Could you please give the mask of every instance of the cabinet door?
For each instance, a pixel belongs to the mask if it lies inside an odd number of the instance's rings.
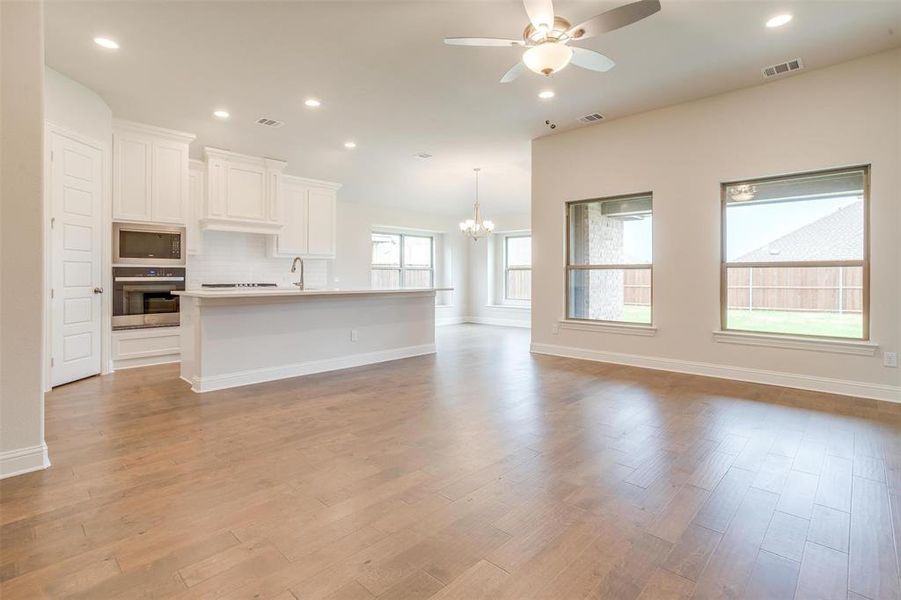
[[[263,168],[253,165],[238,163],[226,163],[225,184],[226,188],[225,199],[225,217],[246,220],[264,220],[268,218],[269,210],[265,185],[265,172]]]
[[[152,149],[151,215],[154,221],[185,224],[187,201],[187,170],[188,162],[187,149],[184,145],[175,143],[155,142]]]
[[[282,214],[284,218],[284,227],[277,237],[277,254],[282,255],[306,255],[308,251],[308,202],[307,198],[308,190],[305,186],[294,184],[284,184],[281,186],[280,201]]]
[[[199,226],[199,220],[201,213],[204,194],[205,172],[203,165],[196,166],[192,164],[189,169],[189,188],[188,201],[186,207],[186,245],[188,254],[199,254],[202,250],[202,233]]]
[[[335,256],[335,222],[336,194],[335,190],[311,188],[308,194],[308,255],[331,257]]]
[[[117,133],[114,137],[114,177],[113,218],[117,220],[151,221],[151,178],[152,144],[148,138]]]

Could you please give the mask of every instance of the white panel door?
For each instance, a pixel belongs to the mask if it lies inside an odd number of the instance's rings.
[[[51,325],[52,347],[51,378],[53,386],[100,373],[101,369],[101,298],[102,154],[100,150],[56,133],[50,133],[52,157],[50,175],[52,218],[52,251],[51,260],[53,295],[51,302]]]
[[[306,255],[308,251],[308,244],[307,187],[293,182],[283,182],[281,189],[280,199],[284,221],[284,227],[277,237],[277,253],[281,255]]]
[[[183,144],[155,142],[152,149],[152,162],[151,209],[152,221],[157,222],[184,224],[186,219],[187,189],[186,183],[188,159],[186,148]]]
[[[335,222],[336,194],[334,190],[310,188],[308,195],[308,254],[314,256],[333,257],[335,253]]]

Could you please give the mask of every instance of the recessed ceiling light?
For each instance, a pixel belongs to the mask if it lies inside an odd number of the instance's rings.
[[[227,119],[231,116],[229,112],[225,110],[220,109],[214,111],[213,114],[216,118],[223,119]]]
[[[98,45],[104,48],[109,49],[119,49],[119,44],[115,41],[111,39],[102,37],[95,37],[93,41]]]
[[[312,108],[316,108],[320,106],[321,102],[317,99],[313,98],[308,98],[310,99],[305,100],[304,104],[308,107]]]
[[[415,155],[417,157],[421,159],[428,159],[432,157],[433,155],[428,153],[422,152],[424,153],[419,153]]]
[[[356,143],[353,141],[348,141],[344,143],[344,147],[350,149],[352,149],[356,148]]]
[[[542,99],[550,99],[554,97],[555,95],[554,91],[550,90],[544,90],[544,91],[539,92],[538,97]]]
[[[790,14],[786,13],[773,16],[766,23],[766,27],[770,28],[774,28],[782,26],[790,22],[794,17]]]

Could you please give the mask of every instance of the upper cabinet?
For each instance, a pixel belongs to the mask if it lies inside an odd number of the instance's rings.
[[[249,156],[207,147],[205,151],[207,164],[206,195],[200,217],[200,228],[205,229],[271,234],[280,232],[283,228],[279,196],[282,174],[286,163],[279,160]]]
[[[201,212],[206,192],[206,164],[198,160],[190,160],[189,167],[189,197],[186,224],[186,246],[188,255],[200,254],[202,250],[202,233],[200,229],[198,220]]]
[[[291,176],[282,175],[279,194],[279,202],[284,223],[284,228],[272,238],[270,249],[271,255],[284,257],[297,256],[316,258],[334,258],[336,234],[336,197],[340,184]]]
[[[113,135],[113,220],[186,224],[189,216],[188,148],[195,135],[121,120],[115,120]]]

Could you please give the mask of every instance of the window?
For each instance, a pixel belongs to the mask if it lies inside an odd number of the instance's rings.
[[[853,168],[722,184],[723,228],[721,291],[722,329],[756,332],[841,338],[868,339],[868,286],[867,211],[868,167]]]
[[[571,202],[567,206],[566,319],[573,319],[652,324],[652,197],[650,193],[636,195]]]
[[[531,235],[507,235],[504,239],[504,299],[508,301],[525,303],[531,301]]]
[[[426,288],[433,287],[434,275],[434,241],[431,236],[373,232],[371,237],[372,247],[371,287],[380,289],[401,288]]]

